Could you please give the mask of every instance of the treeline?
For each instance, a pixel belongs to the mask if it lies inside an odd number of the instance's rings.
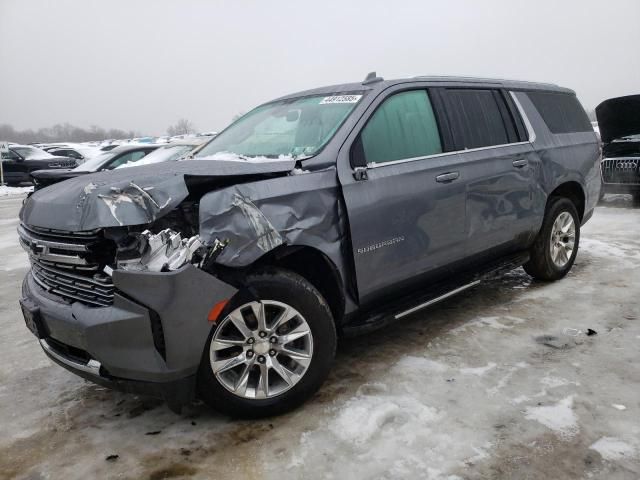
[[[7,141],[26,144],[31,143],[74,142],[99,141],[109,139],[128,139],[140,136],[138,132],[118,129],[106,129],[96,126],[92,126],[87,129],[74,126],[68,123],[57,124],[49,128],[41,128],[37,130],[17,130],[12,126],[8,124],[0,124],[0,141]]]

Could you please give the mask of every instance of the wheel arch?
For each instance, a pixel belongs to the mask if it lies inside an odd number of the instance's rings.
[[[547,204],[548,205],[551,198],[556,197],[560,197],[567,198],[573,202],[577,210],[581,223],[584,217],[586,196],[583,187],[577,181],[568,181],[559,185],[548,195]]]
[[[269,266],[287,269],[301,276],[311,283],[323,296],[330,308],[338,331],[345,311],[345,302],[344,283],[337,267],[326,254],[314,247],[299,245],[282,245],[267,253],[251,265],[252,271]]]

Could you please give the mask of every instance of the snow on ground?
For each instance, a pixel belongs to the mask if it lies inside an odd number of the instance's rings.
[[[635,455],[636,449],[631,445],[619,439],[611,437],[603,437],[590,446],[590,448],[596,451],[606,460],[611,460],[613,461],[622,459],[626,457],[631,457]]]
[[[547,406],[528,407],[526,410],[525,418],[536,421],[544,425],[550,429],[564,437],[571,437],[578,433],[579,429],[576,416],[573,410],[573,396],[568,396],[555,404]]]
[[[12,187],[5,185],[0,185],[0,197],[16,195],[23,195],[33,191],[33,186],[23,187]]]
[[[366,336],[342,341],[331,377],[313,399],[295,412],[276,418],[253,421],[230,420],[196,404],[177,416],[158,401],[110,391],[83,381],[47,361],[21,319],[16,300],[26,265],[25,257],[8,269],[7,259],[21,250],[13,242],[20,197],[0,199],[0,323],[3,333],[0,360],[0,471],[9,478],[204,478],[323,479],[414,478],[440,480],[499,478],[623,479],[640,477],[640,403],[637,396],[640,383],[640,257],[640,209],[630,209],[624,199],[599,209],[583,230],[583,243],[575,266],[565,280],[551,284],[535,283],[520,269],[481,285],[431,309],[414,314],[405,321]],[[598,334],[586,336],[589,327]]]

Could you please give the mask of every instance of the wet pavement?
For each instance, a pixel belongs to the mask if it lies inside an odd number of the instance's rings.
[[[289,415],[258,421],[235,421],[195,404],[178,416],[156,400],[118,393],[87,383],[48,361],[23,323],[17,301],[28,260],[17,244],[15,229],[22,196],[0,197],[0,330],[0,478],[50,479],[59,478],[245,478],[312,479],[319,478],[536,479],[624,479],[640,477],[640,209],[633,209],[629,197],[609,195],[582,232],[580,251],[574,269],[564,280],[551,284],[533,282],[521,268],[375,333],[341,343],[331,378],[309,403]]]

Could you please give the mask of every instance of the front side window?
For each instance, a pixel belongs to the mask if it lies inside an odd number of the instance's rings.
[[[11,149],[7,152],[3,152],[1,153],[1,157],[2,159],[11,160],[17,160],[21,157],[12,150]]]
[[[413,90],[395,94],[384,101],[374,113],[364,128],[361,133],[362,147],[366,163],[382,163],[442,153],[442,146],[438,128],[429,97],[425,90]]]
[[[117,168],[125,168],[165,162],[178,160],[184,156],[194,148],[194,146],[186,145],[177,145],[173,146],[162,147],[149,153],[149,154],[138,160],[120,164]]]
[[[446,89],[443,99],[446,113],[456,150],[462,150],[508,144],[517,141],[513,119],[508,115],[504,101],[497,90],[465,89]]]
[[[90,172],[97,171],[104,164],[108,163],[116,154],[110,151],[108,152],[103,152],[97,156],[93,157],[74,169],[75,171]]]
[[[46,159],[54,156],[45,151],[38,148],[27,146],[20,146],[18,147],[13,147],[13,150],[26,160],[35,159]]]
[[[134,152],[129,152],[122,155],[112,162],[106,167],[109,170],[114,169],[120,166],[131,162],[135,162],[139,160],[145,156],[147,152],[143,151],[132,151]]]
[[[278,158],[282,156],[296,159],[307,158],[318,153],[331,138],[359,101],[363,95],[357,93],[350,94],[323,95],[290,99],[271,103],[258,107],[241,118],[207,144],[196,156],[195,159],[250,160],[257,157]]]

